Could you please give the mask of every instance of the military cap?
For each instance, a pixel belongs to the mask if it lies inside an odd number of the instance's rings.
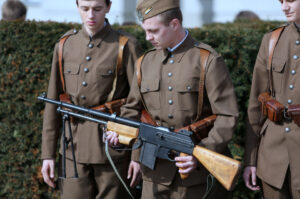
[[[138,0],[138,2],[136,8],[140,20],[144,20],[152,17],[162,13],[168,10],[176,8],[179,8],[179,0]]]

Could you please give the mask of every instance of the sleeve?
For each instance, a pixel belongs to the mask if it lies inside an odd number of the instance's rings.
[[[205,82],[205,86],[210,104],[212,109],[213,114],[216,114],[217,116],[214,126],[209,133],[207,138],[203,139],[200,143],[200,145],[203,145],[207,148],[220,153],[224,152],[229,142],[232,138],[237,121],[238,115],[238,111],[236,98],[233,85],[230,76],[229,72],[226,66],[222,57],[218,56],[210,55],[213,56],[211,60],[208,65],[207,69]]]
[[[245,147],[245,153],[244,164],[247,166],[256,166],[257,153],[260,140],[259,133],[264,122],[266,118],[262,114],[259,101],[258,102],[258,97],[260,93],[267,92],[269,91],[269,81],[267,67],[268,49],[268,45],[270,37],[269,35],[265,35],[261,44],[254,68],[250,96],[248,110],[248,117],[246,126]]]
[[[46,159],[55,158],[57,146],[57,144],[59,136],[59,130],[61,126],[61,123],[60,116],[56,111],[57,107],[56,106],[52,104],[46,103],[44,114],[43,124],[42,139],[42,153],[41,157],[42,159]],[[51,99],[58,100],[59,100],[59,93],[62,93],[62,88],[59,74],[58,57],[58,44],[56,44],[55,49],[53,55],[51,72],[50,79],[48,87],[47,97]]]

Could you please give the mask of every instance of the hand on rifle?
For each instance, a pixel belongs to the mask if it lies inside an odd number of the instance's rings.
[[[46,159],[42,161],[44,162],[43,163],[41,171],[45,184],[46,182],[50,187],[55,188],[54,177],[54,173],[55,163],[54,159]]]
[[[260,190],[260,186],[257,185],[256,171],[256,167],[254,166],[247,166],[244,171],[243,176],[244,182],[247,188],[248,188],[253,191],[257,191]]]
[[[110,147],[114,147],[121,146],[121,144],[119,144],[118,134],[116,132],[110,131],[108,131],[104,134],[106,134],[105,138],[108,142],[108,144]],[[105,143],[105,140],[104,141]]]
[[[194,156],[189,155],[187,156],[179,156],[175,158],[176,164],[176,166],[180,168],[179,171],[180,174],[188,174],[195,170],[198,165],[198,161],[197,160]]]

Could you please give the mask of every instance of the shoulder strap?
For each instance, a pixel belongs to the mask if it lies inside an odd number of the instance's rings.
[[[146,54],[142,55],[142,56],[138,58],[136,66],[136,72],[138,84],[139,88],[141,85],[142,78],[141,73],[141,64],[143,59],[145,55]]]
[[[60,38],[58,50],[59,64],[60,77],[62,85],[63,91],[66,92],[65,82],[63,72],[63,49],[65,41],[67,40],[70,35],[66,35],[66,36],[61,39]]]
[[[203,106],[204,90],[205,79],[206,69],[207,64],[209,55],[210,55],[210,51],[206,50],[207,49],[200,48],[200,64],[201,70],[199,84],[198,102],[198,107],[197,116],[195,121],[199,120],[201,115]]]
[[[268,63],[267,67],[269,71],[269,81],[270,91],[272,96],[275,97],[275,94],[273,86],[272,70],[271,66],[272,64],[272,60],[274,52],[275,47],[278,42],[279,38],[281,34],[284,29],[284,26],[277,29],[272,32],[271,37],[269,43],[269,54]]]
[[[118,57],[116,67],[115,76],[112,89],[108,96],[107,101],[112,101],[114,96],[114,94],[116,90],[117,82],[117,78],[122,68],[123,60],[124,49],[126,44],[127,44],[128,40],[128,38],[127,37],[120,34],[119,41],[118,53]]]

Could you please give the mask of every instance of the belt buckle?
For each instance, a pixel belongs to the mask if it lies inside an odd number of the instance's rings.
[[[288,108],[285,108],[283,114],[285,120],[289,122],[293,120],[292,119],[288,113]]]

